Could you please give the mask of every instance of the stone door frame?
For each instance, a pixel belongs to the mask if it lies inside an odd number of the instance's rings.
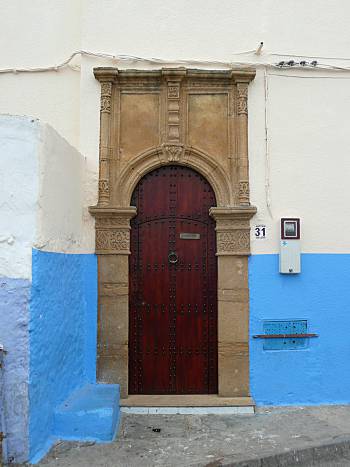
[[[255,70],[197,71],[182,69],[167,69],[152,71],[119,70],[115,68],[98,68],[93,71],[101,86],[99,197],[98,204],[89,209],[96,222],[96,252],[98,259],[99,324],[97,377],[100,382],[120,384],[122,398],[128,397],[128,268],[130,249],[130,221],[136,214],[136,208],[130,205],[131,195],[139,180],[149,172],[161,166],[177,164],[190,167],[204,176],[211,185],[216,195],[217,206],[210,209],[210,214],[216,221],[218,268],[218,395],[225,397],[249,397],[249,313],[248,258],[250,251],[250,220],[257,210],[249,203],[248,158],[248,113],[247,109],[248,85],[255,75]],[[198,82],[207,90],[213,82],[216,90],[221,85],[232,99],[229,121],[234,133],[234,155],[231,159],[232,171],[227,172],[212,155],[188,145],[181,124],[182,101],[181,84],[185,80]],[[145,86],[145,82],[149,86],[156,82],[164,87],[166,99],[164,118],[165,135],[162,143],[138,154],[122,167],[118,167],[118,159],[115,155],[115,132],[116,93],[119,85]]]

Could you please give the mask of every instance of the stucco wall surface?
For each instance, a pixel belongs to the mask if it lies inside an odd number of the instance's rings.
[[[36,233],[36,214],[39,185],[38,172],[38,144],[40,136],[40,126],[38,121],[32,118],[6,115],[0,115],[0,209],[1,213],[0,220],[0,275],[7,277],[31,279],[31,249]]]
[[[83,207],[84,189],[86,181],[86,165],[85,158],[52,128],[31,117],[0,115],[0,274],[6,277],[31,279],[31,251],[33,246],[44,250],[64,252],[77,252],[94,251],[87,224],[91,230],[92,220],[86,208]]]
[[[67,58],[72,51],[80,48],[81,33],[79,20],[81,4],[80,0],[75,1],[63,0],[56,2],[47,2],[43,0],[35,0],[29,3],[18,0],[11,2],[3,2],[1,6],[0,29],[0,37],[2,45],[1,68],[43,67],[57,64]],[[44,122],[51,124],[61,135],[77,146],[79,141],[79,73],[73,69],[68,68],[59,73],[54,71],[48,74],[19,74],[1,75],[0,110],[5,113],[24,115],[32,115]]]
[[[25,279],[17,279],[0,277],[0,341],[7,353],[4,356],[4,363],[2,372],[0,368],[0,384],[3,384],[2,391],[4,399],[0,412],[3,416],[0,422],[1,429],[6,435],[4,442],[4,454],[7,454],[7,459],[17,462],[23,462],[27,460],[29,447],[28,438],[28,369],[29,362],[28,347],[28,323],[30,292],[30,282]]]
[[[348,66],[349,51],[350,39],[348,29],[349,1],[337,0],[336,6],[326,0],[311,0],[307,2],[268,0],[239,0],[207,1],[204,7],[200,0],[171,2],[162,0],[138,1],[82,0],[78,2],[63,0],[52,5],[41,0],[29,3],[14,0],[3,7],[0,28],[7,46],[0,60],[0,68],[17,68],[55,65],[61,62],[74,51],[80,49],[96,52],[163,58],[165,63],[152,63],[130,59],[119,61],[85,56],[74,58],[73,67],[44,73],[3,74],[0,106],[5,112],[33,115],[49,123],[87,158],[87,172],[83,207],[96,203],[97,185],[99,130],[99,85],[91,73],[94,66],[117,66],[121,68],[157,68],[174,65],[171,60],[186,59],[188,67],[222,67],[214,61],[257,64],[257,75],[249,90],[249,124],[251,200],[258,208],[258,214],[251,224],[265,224],[268,229],[267,240],[251,243],[254,254],[274,253],[278,252],[278,221],[281,216],[302,216],[302,250],[307,253],[348,253],[349,249],[344,233],[350,229],[350,218],[343,215],[347,200],[341,188],[346,185],[350,171],[347,150],[350,136],[346,126],[350,97],[350,72],[329,70],[265,69],[262,64],[306,57],[310,62],[314,57],[322,64]],[[86,240],[84,252],[92,252],[94,235],[92,220],[87,216],[83,229]],[[256,49],[261,40],[265,42],[261,55],[236,53]],[[208,63],[197,64],[193,60],[204,60]],[[267,129],[268,149],[264,144]]]
[[[349,364],[350,344],[348,332],[350,326],[349,299],[350,255],[334,254],[303,254],[302,259],[302,273],[298,275],[282,275],[278,273],[278,255],[253,255],[249,260],[250,312],[250,359],[251,393],[258,405],[301,405],[324,404],[350,404],[350,383]],[[308,339],[308,347],[297,350],[263,350],[264,340],[252,338],[256,334],[264,334],[263,325],[264,320],[284,320],[308,319],[308,332],[318,334],[318,337]]]
[[[29,423],[30,445],[30,459],[34,460],[42,455],[54,441],[52,437],[54,410],[57,405],[63,402],[72,391],[87,382],[94,382],[95,374],[96,340],[96,321],[97,300],[96,295],[97,273],[96,259],[94,255],[80,255],[43,252],[33,249],[33,279],[31,293],[30,316],[30,352],[29,401],[30,419]]]
[[[251,203],[258,207],[258,213],[252,221],[252,228],[257,224],[265,224],[267,228],[267,240],[255,240],[252,232],[252,254],[275,253],[279,252],[279,218],[284,217],[301,217],[301,248],[304,253],[349,253],[350,249],[346,233],[350,226],[348,217],[344,213],[350,198],[348,187],[348,182],[350,175],[350,161],[348,155],[350,144],[350,134],[347,128],[348,124],[347,111],[350,105],[350,75],[336,75],[323,71],[299,74],[290,71],[285,74],[273,71],[268,78],[269,91],[267,104],[269,145],[268,150],[268,170],[265,145],[260,134],[258,120],[264,107],[264,97],[261,92],[263,78],[262,73],[258,74],[250,89],[249,139],[250,157]],[[266,203],[268,197],[270,204],[270,213]],[[288,78],[287,73],[296,76]]]
[[[86,179],[86,162],[84,157],[59,134],[50,126],[46,124],[40,124],[40,139],[38,152],[39,164],[39,190],[37,208],[37,231],[34,243],[34,248],[46,251],[72,253],[78,252],[93,251],[93,244],[89,244],[90,238],[86,239],[87,225],[91,226],[92,220],[86,206],[84,209],[84,190]]]

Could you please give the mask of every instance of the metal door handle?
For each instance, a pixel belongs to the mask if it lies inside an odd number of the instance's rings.
[[[176,264],[178,261],[178,256],[175,251],[174,253],[173,251],[169,253],[168,258],[169,263],[174,264]]]

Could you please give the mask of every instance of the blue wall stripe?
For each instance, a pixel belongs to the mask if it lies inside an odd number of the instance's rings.
[[[97,299],[96,289],[97,277],[97,263],[95,255],[64,254],[43,252],[38,250],[32,250],[32,283],[30,313],[30,352],[29,397],[30,413],[29,426],[30,448],[30,459],[34,459],[43,446],[47,449],[52,431],[54,410],[57,405],[64,401],[73,390],[94,379],[96,352],[96,321]]]
[[[249,257],[250,317],[250,335],[263,334],[263,319],[308,319],[308,331],[319,334],[318,338],[309,339],[309,348],[298,350],[264,351],[262,340],[250,339],[250,358],[251,392],[257,404],[292,405],[350,403],[350,373],[349,369],[350,349],[350,254],[302,254],[302,273],[295,275],[283,275],[278,273],[278,255],[257,255]]]

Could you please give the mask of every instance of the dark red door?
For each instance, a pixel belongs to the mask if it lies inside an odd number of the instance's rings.
[[[215,253],[215,223],[209,215],[209,208],[216,205],[214,192],[206,180],[192,169],[179,166],[167,166],[153,171],[144,177],[134,191],[131,204],[137,206],[137,216],[131,221],[131,251],[129,275],[130,282],[129,357],[129,394],[204,394],[217,392],[217,263]]]

